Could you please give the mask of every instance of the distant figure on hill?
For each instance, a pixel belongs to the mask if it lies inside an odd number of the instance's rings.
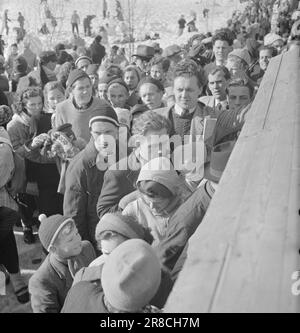
[[[181,36],[184,30],[186,23],[186,19],[185,21],[184,15],[181,15],[180,19],[178,20],[179,28],[178,32],[178,36]]]
[[[79,35],[79,27],[78,27],[80,23],[80,18],[76,10],[74,10],[74,11],[71,18],[72,32],[74,34],[76,29],[77,35]]]
[[[21,12],[19,12],[18,15],[17,22],[18,20],[21,29],[24,30],[24,27],[25,19]]]

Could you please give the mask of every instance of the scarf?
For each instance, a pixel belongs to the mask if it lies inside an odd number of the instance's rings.
[[[37,131],[37,125],[35,120],[34,117],[29,116],[28,114],[23,111],[19,114],[14,114],[12,118],[13,119],[20,122],[27,127],[29,127],[29,133],[35,135]]]

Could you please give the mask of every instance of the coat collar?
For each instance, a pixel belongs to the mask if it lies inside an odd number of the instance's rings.
[[[51,266],[62,280],[65,279],[68,274],[70,274],[69,268],[67,263],[64,263],[58,260],[55,256],[50,253],[49,256],[49,262]]]
[[[96,165],[96,161],[98,153],[98,151],[97,151],[94,143],[94,139],[91,137],[90,141],[87,145],[84,150],[84,154],[89,168],[91,168],[95,166]]]

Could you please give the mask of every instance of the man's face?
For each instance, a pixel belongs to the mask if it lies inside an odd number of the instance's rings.
[[[90,79],[88,78],[83,78],[85,79],[77,80],[73,85],[72,94],[76,102],[79,106],[82,106],[87,104],[91,101],[92,95],[92,84]]]
[[[236,111],[246,106],[250,103],[250,94],[249,89],[248,87],[240,86],[232,86],[234,87],[229,87],[228,91],[229,99],[229,106],[230,110],[232,110]]]
[[[118,128],[116,126],[109,122],[94,122],[91,127],[91,134],[94,140],[97,151],[108,155],[115,151],[115,144],[118,132]]]
[[[160,81],[164,80],[165,76],[165,74],[163,70],[161,65],[159,64],[155,65],[154,64],[151,68],[150,72],[150,76],[155,79],[159,81]]]
[[[108,89],[108,98],[112,106],[115,108],[115,107],[124,108],[125,105],[128,98],[128,93],[126,89],[123,85],[117,84],[112,84]]]
[[[89,65],[91,64],[89,60],[85,59],[83,59],[78,62],[76,67],[79,69],[84,70],[82,71],[86,71]]]
[[[227,59],[230,49],[229,45],[227,41],[217,40],[214,44],[213,49],[214,55],[215,53],[216,61],[219,62],[224,63]]]
[[[259,62],[260,68],[264,71],[266,71],[270,61],[272,57],[272,51],[270,50],[264,49],[266,50],[261,50],[259,54]]]
[[[139,80],[137,75],[135,71],[126,71],[124,75],[124,80],[130,91],[131,90],[135,90],[138,84]]]
[[[197,79],[196,76],[189,77],[187,76],[181,76],[174,79],[174,92],[175,100],[176,104],[182,108],[183,109],[188,110],[192,109],[196,107],[198,101],[198,97],[199,97],[202,91],[198,85]]]
[[[149,61],[145,59],[138,57],[136,57],[135,62],[138,67],[143,71],[147,71],[148,65],[149,65]]]
[[[146,204],[150,207],[150,209],[157,213],[161,213],[168,207],[171,202],[173,198],[172,197],[166,198],[160,197],[156,197],[154,198],[142,193],[141,192],[141,197]]]
[[[82,249],[82,240],[80,235],[79,235],[77,227],[76,227],[74,222],[70,223],[68,223],[60,232],[58,238],[58,239],[55,245],[55,252],[62,258],[66,259],[71,258],[77,256],[81,253]]]
[[[47,63],[46,67],[52,71],[54,71],[56,67],[57,63],[57,61],[53,62],[54,61],[51,61]]]
[[[224,75],[223,71],[218,71],[214,74],[209,74],[208,77],[208,82],[209,88],[215,98],[216,99],[221,101],[226,99],[226,94],[227,82],[224,76]]]
[[[154,84],[148,83],[146,83],[141,86],[139,91],[140,95],[141,98],[143,102],[148,108],[148,109],[153,110],[158,108],[161,107],[163,92],[158,89]]]

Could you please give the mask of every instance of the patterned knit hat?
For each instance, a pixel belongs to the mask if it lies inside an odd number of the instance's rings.
[[[67,83],[67,87],[71,87],[76,81],[83,78],[87,78],[90,79],[87,73],[82,70],[78,69],[75,69],[71,71],[68,77]]]
[[[47,218],[42,219],[38,234],[41,242],[44,248],[48,251],[49,251],[51,246],[52,246],[60,232],[67,223],[74,220],[70,217],[64,216],[57,214],[58,215],[53,215]]]
[[[98,115],[90,119],[89,124],[89,128],[91,128],[92,124],[95,122],[107,122],[111,123],[117,127],[119,127],[120,126],[116,112],[114,110],[109,104],[105,103],[98,106],[97,110]]]
[[[4,125],[6,124],[12,119],[13,113],[10,107],[9,107],[5,105],[1,105],[0,108],[0,125]]]

